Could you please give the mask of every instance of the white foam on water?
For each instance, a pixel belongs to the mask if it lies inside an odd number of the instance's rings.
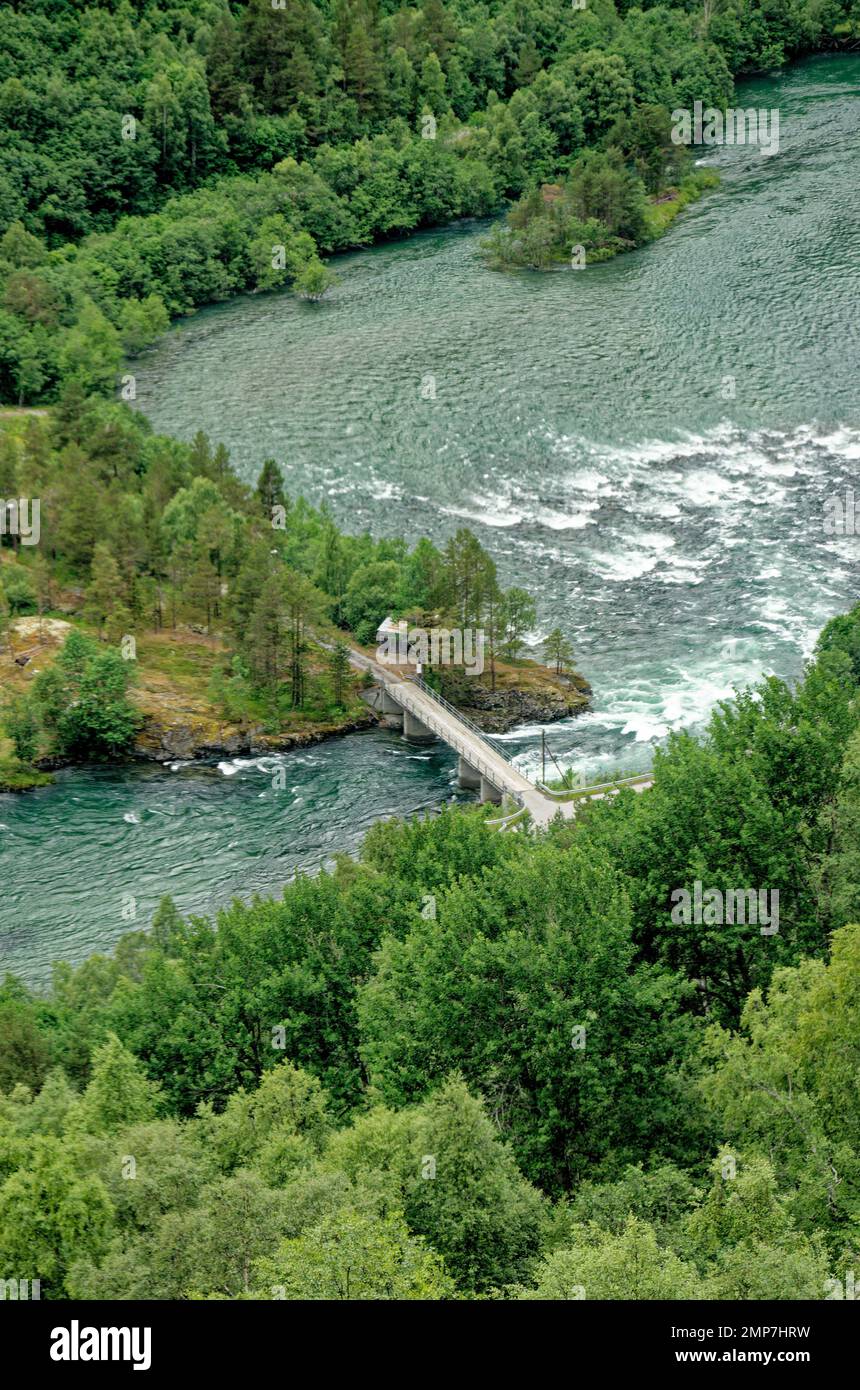
[[[587,526],[596,524],[594,517],[588,514],[587,510],[570,515],[547,509],[535,511],[532,515],[535,522],[552,530],[560,531],[567,530],[581,530]],[[590,510],[596,510],[599,504],[595,504]]]
[[[624,553],[595,552],[589,557],[598,575],[610,582],[616,583],[629,582],[651,572],[657,565],[657,556],[645,554],[639,551]]]
[[[132,812],[126,812],[123,816],[124,822],[131,824],[139,824],[139,819],[136,813]]]
[[[860,430],[845,426],[827,434],[814,437],[814,442],[831,452],[849,460],[860,459]]]
[[[455,506],[441,507],[443,513],[459,517],[472,522],[497,528],[505,528],[517,526],[524,520],[524,513],[513,508],[503,499],[484,499],[472,497],[473,509]]]
[[[680,507],[674,502],[659,498],[645,499],[638,503],[638,511],[643,515],[657,517],[663,519],[676,519],[682,515]]]
[[[602,489],[611,485],[607,475],[595,469],[584,468],[566,476],[562,481],[566,487],[573,491],[577,491],[592,495],[598,495]]]

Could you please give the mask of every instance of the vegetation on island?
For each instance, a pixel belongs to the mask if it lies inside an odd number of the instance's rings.
[[[827,627],[796,690],[773,677],[716,709],[704,739],[676,734],[656,757],[653,789],[596,802],[539,834],[493,832],[480,810],[449,809],[436,817],[375,825],[359,855],[314,878],[299,876],[278,899],[236,903],[210,919],[185,919],[166,898],[151,925],[76,968],[58,963],[49,995],[39,998],[10,976],[0,988],[0,1268],[41,1277],[43,1298],[370,1299],[848,1299],[860,1249],[856,1041],[860,1027],[860,891],[856,874],[860,747],[860,607]],[[674,887],[779,886],[779,933],[765,936],[755,924],[677,923]]]
[[[13,759],[5,764],[7,789],[41,783],[33,762],[115,758],[129,751],[141,731],[142,715],[171,719],[170,703],[187,711],[190,697],[217,734],[218,723],[264,736],[290,731],[326,733],[366,715],[347,643],[373,644],[384,617],[405,615],[408,626],[481,629],[485,641],[486,681],[494,689],[498,666],[517,662],[536,620],[534,600],[522,588],[502,589],[494,562],[470,531],[462,527],[442,548],[423,538],[411,549],[401,539],[348,535],[338,528],[329,509],[288,495],[280,466],[266,459],[255,489],[240,483],[222,446],[213,448],[201,432],[190,445],[155,435],[142,414],[71,388],[50,414],[17,418],[0,431],[0,495],[40,499],[40,541],[31,547],[12,534],[0,541],[0,713]],[[464,687],[441,654],[424,669],[427,680],[457,700]]]
[[[796,0],[788,8],[750,0],[635,7],[599,0],[577,9],[566,0],[426,0],[342,0],[319,7],[310,0],[246,0],[100,0],[25,0],[0,12],[0,399],[11,406],[56,400],[68,382],[111,396],[119,386],[123,360],[144,351],[176,316],[243,291],[291,286],[306,299],[319,299],[335,278],[322,257],[463,216],[486,217],[525,195],[511,228],[490,240],[496,263],[547,265],[580,244],[591,261],[654,234],[703,185],[700,175],[680,177],[675,195],[650,203],[646,194],[671,185],[674,150],[664,146],[667,112],[699,101],[722,108],[732,101],[733,77],[768,70],[860,29],[853,0]],[[558,200],[534,213],[534,191],[547,183],[563,190]],[[606,203],[609,186],[622,188],[621,208]]]
[[[660,235],[683,208],[717,183],[717,176],[710,171],[686,169],[675,184],[659,183],[650,197],[645,182],[628,168],[621,153],[614,149],[608,153],[590,152],[578,160],[562,183],[537,187],[517,202],[508,214],[504,225],[496,224],[482,243],[488,262],[497,269],[523,268],[546,269],[563,263],[577,269],[609,259],[624,250],[631,250]],[[669,112],[658,109],[664,132],[666,162],[675,148],[669,141]]]

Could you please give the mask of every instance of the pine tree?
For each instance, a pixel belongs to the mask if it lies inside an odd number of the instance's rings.
[[[130,615],[123,599],[123,583],[118,565],[108,545],[102,541],[95,545],[91,570],[91,580],[86,592],[84,612],[86,619],[98,628],[100,636],[105,640],[112,640],[130,625]]]
[[[261,686],[273,691],[277,687],[286,653],[288,636],[281,577],[276,573],[266,579],[251,613],[243,645],[244,653],[253,678]]]
[[[44,629],[43,619],[45,611],[53,606],[54,598],[54,583],[50,565],[45,556],[40,553],[35,556],[32,568],[37,598],[37,604],[40,621],[40,635]]]
[[[257,484],[256,490],[262,510],[268,519],[272,519],[274,506],[282,506],[286,510],[289,504],[284,490],[283,475],[275,460],[268,457],[264,462]]]
[[[573,650],[570,644],[560,629],[556,627],[548,635],[543,644],[543,651],[547,661],[555,664],[556,675],[560,675],[573,663]]]
[[[9,627],[10,611],[9,603],[2,585],[0,583],[0,649],[5,644],[7,637]]]
[[[329,667],[335,704],[342,708],[345,704],[344,696],[350,672],[350,658],[349,649],[343,641],[337,640],[329,658]]]

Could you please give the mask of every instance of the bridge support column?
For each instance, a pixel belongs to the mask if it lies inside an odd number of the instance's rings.
[[[435,734],[430,730],[408,710],[403,710],[403,733],[405,738],[411,742],[424,744],[434,742]]]
[[[481,785],[481,779],[480,775],[466,760],[461,754],[458,765],[458,785],[462,788],[479,789]]]
[[[482,775],[480,778],[480,799],[482,803],[488,801],[497,804],[501,804],[502,798],[501,792],[490,782]]]

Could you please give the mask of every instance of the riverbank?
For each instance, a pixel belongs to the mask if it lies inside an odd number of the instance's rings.
[[[144,633],[137,642],[136,679],[129,696],[140,717],[140,726],[128,754],[133,758],[159,762],[287,751],[302,748],[329,738],[373,726],[375,719],[358,698],[358,681],[351,682],[342,716],[296,713],[288,728],[275,729],[262,722],[230,719],[220,710],[211,690],[213,679],[229,650],[219,638],[179,629],[170,632]],[[49,615],[21,617],[10,624],[4,648],[0,655],[0,697],[5,701],[26,693],[38,672],[50,669],[69,634],[75,629],[93,634],[81,620]],[[10,741],[4,738],[0,768],[0,790],[14,791],[48,784],[51,771],[71,764],[66,760],[40,756],[31,768],[13,762]],[[310,669],[323,663],[320,649],[316,660],[311,656]]]
[[[181,762],[283,753],[307,748],[326,740],[377,726],[378,718],[359,698],[360,676],[352,677],[341,715],[295,712],[286,727],[274,728],[264,721],[228,719],[213,696],[213,683],[229,651],[218,637],[179,629],[141,635],[137,645],[136,679],[129,696],[142,721],[128,753],[131,759],[160,763]],[[463,681],[457,702],[462,711],[488,733],[508,732],[520,724],[557,721],[585,712],[590,706],[590,686],[577,672],[562,677],[533,661],[524,660],[515,664],[497,663],[495,691],[483,682]],[[5,648],[0,654],[0,695],[4,702],[26,693],[36,674],[51,667],[71,631],[88,629],[79,620],[45,615],[22,617],[10,623]],[[32,766],[15,762],[8,738],[0,751],[0,791],[21,791],[50,784],[56,769],[73,765],[69,760],[47,756],[35,759]],[[325,649],[311,642],[310,673],[322,668],[326,658]]]
[[[456,701],[457,708],[487,733],[507,733],[522,725],[553,723],[586,713],[591,707],[591,686],[577,671],[567,676],[559,676],[536,662],[524,660],[515,666],[497,665],[496,689],[492,689],[486,683],[466,682]]]

